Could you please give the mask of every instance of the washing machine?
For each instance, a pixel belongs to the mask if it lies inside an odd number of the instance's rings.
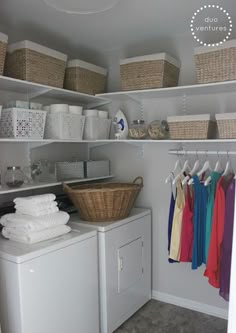
[[[76,225],[70,233],[51,240],[32,245],[27,245],[7,240],[0,237],[0,318],[2,333],[79,333],[99,333],[98,275],[97,252],[97,231]]]
[[[100,333],[112,333],[141,307],[151,299],[151,211],[148,209],[138,208],[134,208],[128,218],[113,222],[106,222],[92,223],[79,220],[77,215],[71,218],[72,225],[77,224],[88,227],[98,232],[99,276],[100,302]]]

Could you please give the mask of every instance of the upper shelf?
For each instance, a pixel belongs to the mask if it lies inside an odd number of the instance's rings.
[[[8,91],[17,93],[26,94],[30,100],[37,97],[42,96],[46,98],[53,99],[69,103],[81,105],[89,107],[103,105],[107,103],[107,100],[101,97],[86,94],[54,87],[40,84],[21,80],[16,79],[4,76],[0,76],[0,90],[4,91]]]
[[[114,92],[102,94],[98,94],[97,96],[104,99],[112,101],[112,100],[116,100],[133,99],[139,101],[143,99],[154,98],[160,98],[177,97],[185,95],[199,95],[214,94],[218,94],[228,92],[236,92],[236,80],[232,81],[228,81],[215,83],[204,84],[200,84],[185,86],[180,86],[167,88],[163,88],[142,90],[126,91]]]

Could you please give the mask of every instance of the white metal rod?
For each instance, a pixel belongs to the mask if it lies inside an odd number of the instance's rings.
[[[168,152],[169,154],[178,155],[206,155],[204,156],[211,155],[236,155],[236,151],[224,151],[218,150],[220,151],[199,150],[169,150]]]

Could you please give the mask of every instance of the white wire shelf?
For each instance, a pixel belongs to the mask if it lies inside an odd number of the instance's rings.
[[[24,185],[21,187],[12,189],[4,187],[5,188],[0,188],[0,195],[12,193],[25,191],[37,189],[52,187],[62,185],[62,183],[71,184],[87,182],[92,182],[92,181],[109,179],[114,177],[113,175],[109,175],[109,176],[100,177],[90,178],[86,178],[70,180],[62,182],[56,182],[40,183],[36,183],[28,185]]]
[[[86,94],[68,90],[54,87],[40,84],[3,76],[0,76],[0,90],[5,91],[19,93],[24,94],[30,99],[36,98],[40,96],[47,98],[65,102],[70,103],[87,106],[91,107],[97,105],[97,106],[106,104],[107,100],[101,97]]]
[[[229,81],[213,83],[205,84],[197,84],[193,85],[172,87],[166,88],[150,89],[142,90],[124,91],[99,94],[97,96],[111,101],[115,100],[119,100],[134,99],[139,100],[153,98],[160,98],[177,97],[185,95],[197,95],[216,94],[234,92],[236,92],[236,80],[232,81]]]

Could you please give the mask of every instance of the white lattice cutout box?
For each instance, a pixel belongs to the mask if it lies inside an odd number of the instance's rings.
[[[1,137],[16,138],[22,138],[43,139],[44,135],[44,131],[46,118],[46,112],[39,110],[32,110],[16,108],[11,108],[7,109],[3,109],[0,124],[0,133]]]

